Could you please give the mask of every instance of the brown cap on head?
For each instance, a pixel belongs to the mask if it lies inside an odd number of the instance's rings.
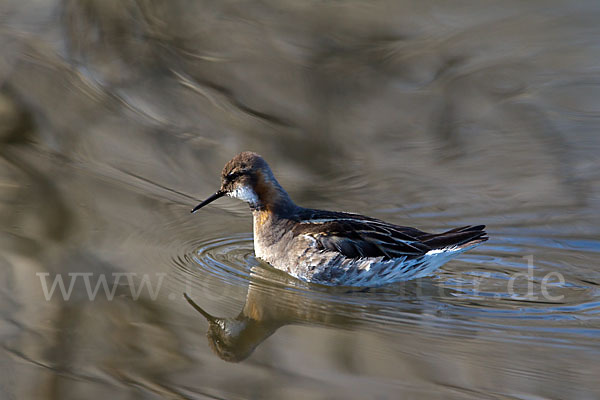
[[[266,161],[258,154],[250,151],[246,151],[238,154],[234,157],[228,162],[227,162],[222,171],[222,177],[225,177],[232,172],[236,170],[256,170],[266,168],[270,170]]]

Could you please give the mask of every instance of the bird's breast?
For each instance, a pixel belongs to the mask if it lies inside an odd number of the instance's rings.
[[[254,229],[259,228],[259,229],[264,227],[269,219],[270,216],[268,211],[264,210],[259,210],[261,211],[256,211],[252,214],[254,214]]]
[[[268,211],[261,210],[257,210],[253,212],[253,227],[254,245],[255,255],[260,258],[265,258],[265,250],[268,246],[267,239],[269,235],[269,226],[270,216]]]

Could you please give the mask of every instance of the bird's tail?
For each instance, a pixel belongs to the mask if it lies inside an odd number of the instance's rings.
[[[478,225],[476,226],[466,226],[454,229],[438,234],[433,234],[426,238],[423,238],[423,243],[433,249],[441,249],[449,247],[457,247],[460,249],[464,249],[472,247],[488,240],[487,234],[485,231],[485,225]]]

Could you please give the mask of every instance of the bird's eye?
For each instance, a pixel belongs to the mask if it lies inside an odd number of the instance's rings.
[[[237,178],[241,175],[241,172],[239,171],[234,171],[236,172],[232,172],[227,175],[227,179],[229,180],[233,180]]]
[[[245,170],[238,170],[230,173],[226,176],[228,180],[233,180],[247,173],[247,171]]]

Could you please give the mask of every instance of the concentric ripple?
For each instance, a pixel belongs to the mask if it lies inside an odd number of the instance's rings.
[[[249,280],[251,265],[255,265],[259,262],[254,258],[252,244],[252,236],[245,234],[241,234],[230,237],[215,239],[205,243],[195,253],[193,257],[194,261],[203,267],[203,270],[212,275],[221,278],[225,281],[244,284]]]
[[[302,282],[255,259],[251,233],[243,233],[186,244],[186,251],[173,261],[186,273],[185,284],[201,291],[220,305],[227,303],[232,314],[249,307],[291,323],[330,325],[337,327],[361,325],[366,329],[393,333],[407,326],[428,326],[428,334],[456,335],[468,337],[477,332],[484,332],[489,340],[534,340],[538,343],[563,346],[571,342],[596,348],[600,335],[596,322],[600,313],[600,293],[596,287],[564,272],[556,279],[545,278],[548,274],[559,271],[557,266],[542,260],[529,269],[527,259],[513,254],[527,254],[522,244],[512,244],[512,256],[507,253],[501,236],[496,243],[484,246],[448,264],[434,276],[414,281],[404,282],[379,288],[363,289],[325,287]],[[246,301],[242,306],[238,300]]]

